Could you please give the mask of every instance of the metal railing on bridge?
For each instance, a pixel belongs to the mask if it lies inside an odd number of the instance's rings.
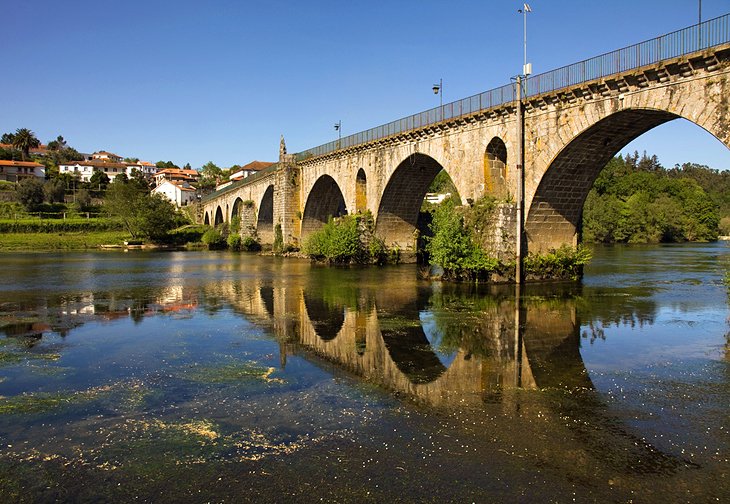
[[[662,61],[693,53],[730,42],[730,13],[650,40],[527,78],[525,96],[533,96],[566,88]],[[429,126],[441,122],[473,114],[503,105],[515,100],[515,85],[508,84],[491,90],[428,110],[297,153],[295,157],[298,161]]]

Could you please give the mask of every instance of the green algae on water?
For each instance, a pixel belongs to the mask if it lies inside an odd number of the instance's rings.
[[[185,373],[185,378],[195,382],[215,384],[257,381],[268,383],[284,383],[282,379],[278,378],[272,378],[271,375],[275,372],[275,368],[262,366],[256,364],[252,362],[233,362],[219,366],[201,367],[197,367]]]

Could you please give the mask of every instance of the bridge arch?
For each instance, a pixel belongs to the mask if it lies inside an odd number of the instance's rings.
[[[703,128],[730,148],[730,137],[724,138],[728,126],[712,120],[712,115],[703,113],[701,118],[684,115],[678,112],[682,109],[680,104],[662,109],[637,107],[613,110],[607,115],[588,122],[591,126],[559,137],[569,139],[557,149],[546,148],[543,156],[550,156],[530,201],[525,201],[527,210],[525,228],[529,252],[539,252],[558,247],[563,244],[577,245],[579,238],[579,229],[584,202],[598,175],[612,157],[632,141],[644,133],[669,121],[683,117]]]
[[[264,192],[259,205],[259,209],[256,224],[257,234],[261,243],[264,244],[273,244],[274,238],[274,185],[269,185]]]
[[[234,202],[232,211],[230,219],[232,223],[235,218],[241,219],[242,215],[243,201],[240,197],[237,197]]]
[[[323,175],[317,180],[309,193],[302,217],[301,238],[305,239],[311,234],[322,228],[330,217],[338,217],[347,214],[347,209],[343,195],[336,181],[330,175]]]
[[[224,221],[223,212],[220,206],[218,206],[216,210],[214,222],[214,226],[218,226],[222,224],[223,224]]]
[[[508,196],[507,161],[507,148],[505,143],[500,137],[494,136],[487,146],[484,156],[484,172],[485,194],[491,195],[498,198],[505,198]]]
[[[206,211],[204,215],[204,224],[206,225],[210,225],[210,217],[208,212]]]
[[[399,164],[389,179],[381,197],[377,215],[376,228],[376,235],[383,239],[388,246],[396,245],[403,249],[414,249],[419,211],[429,186],[435,177],[443,168],[441,164],[433,158],[424,154],[417,153],[410,155]]]
[[[356,179],[355,196],[356,206],[355,211],[358,213],[363,213],[367,211],[367,179],[366,174],[363,168],[360,168],[356,175]]]

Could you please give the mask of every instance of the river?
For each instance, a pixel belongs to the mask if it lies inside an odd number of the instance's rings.
[[[728,450],[730,366],[728,295],[721,279],[730,260],[730,247],[722,243],[597,248],[581,284],[525,285],[516,302],[515,287],[454,285],[419,280],[416,265],[342,269],[313,266],[305,261],[220,252],[169,252],[3,253],[0,283],[0,502],[17,502],[311,502],[705,502],[729,500]]]

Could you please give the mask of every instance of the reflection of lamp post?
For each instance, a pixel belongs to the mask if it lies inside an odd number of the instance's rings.
[[[434,94],[438,94],[440,98],[440,104],[441,120],[443,120],[443,92],[442,94],[443,84],[442,79],[440,79],[438,84],[434,84],[432,87]]]

